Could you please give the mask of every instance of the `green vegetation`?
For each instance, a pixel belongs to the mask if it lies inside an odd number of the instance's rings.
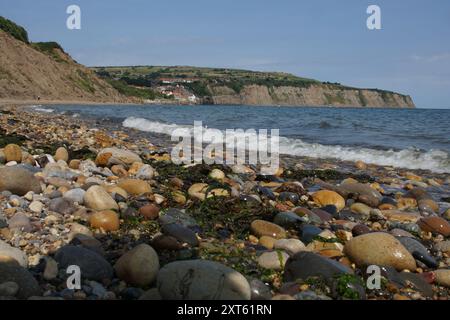
[[[95,92],[95,88],[92,82],[85,73],[81,70],[77,70],[77,73],[78,77],[72,77],[72,80],[82,89],[91,93],[93,93]]]
[[[228,87],[238,95],[246,86],[255,85],[266,86],[272,94],[274,88],[281,87],[285,87],[308,88],[313,85],[320,85],[330,90],[335,90],[336,94],[329,94],[326,96],[328,105],[345,105],[346,100],[342,92],[345,90],[358,90],[359,98],[362,105],[367,105],[367,100],[362,94],[361,89],[345,86],[337,82],[322,82],[312,79],[299,77],[288,73],[278,72],[261,72],[237,69],[192,67],[188,66],[116,66],[112,67],[93,67],[92,69],[102,78],[124,82],[135,87],[144,87],[151,88],[164,84],[161,79],[169,79],[173,83],[179,83],[201,98],[205,101],[213,95],[214,87]],[[376,89],[364,89],[380,93],[388,101],[392,101],[392,96],[393,92]]]
[[[4,31],[12,36],[18,40],[23,41],[21,42],[29,43],[27,31],[22,27],[11,21],[1,16],[0,17],[0,29]]]
[[[141,99],[146,99],[153,100],[157,98],[161,98],[165,96],[163,96],[149,88],[139,88],[128,85],[125,81],[121,80],[118,80],[106,79],[109,84],[111,85],[122,94],[127,96],[140,98]]]
[[[368,104],[367,100],[364,95],[362,90],[359,90],[358,93],[360,102],[362,106],[367,106]]]
[[[345,299],[356,300],[362,299],[362,293],[357,290],[359,286],[362,290],[364,287],[364,283],[360,277],[350,274],[341,274],[336,276],[336,291],[339,296]]]
[[[343,96],[341,91],[340,91],[335,94],[329,94],[325,93],[325,95],[327,102],[328,105],[344,105],[345,103],[346,102],[344,97]]]
[[[195,82],[186,84],[186,87],[190,89],[195,95],[199,97],[203,97],[210,96],[211,94],[206,84],[205,83],[198,81]]]
[[[61,53],[66,54],[63,48],[56,42],[38,42],[30,44],[32,47],[37,50],[52,57],[52,58],[58,62],[68,62],[61,57]]]

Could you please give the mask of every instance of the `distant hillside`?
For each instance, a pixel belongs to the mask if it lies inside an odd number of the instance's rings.
[[[155,92],[164,93],[172,87],[183,87],[198,98],[197,103],[228,104],[263,105],[304,106],[344,106],[367,107],[390,107],[411,108],[415,106],[412,100],[409,96],[389,91],[376,89],[364,89],[354,88],[335,83],[321,82],[313,79],[303,78],[288,73],[274,72],[259,72],[243,70],[178,66],[171,67],[153,66],[128,66],[123,67],[97,67],[93,68],[98,75],[114,85],[137,89],[151,88]]]
[[[60,101],[118,102],[126,102],[134,100],[121,94],[109,84],[100,78],[91,70],[77,63],[55,42],[35,43],[30,43],[25,29],[4,18],[0,17],[0,99],[19,100],[35,100],[39,95],[43,100]]]

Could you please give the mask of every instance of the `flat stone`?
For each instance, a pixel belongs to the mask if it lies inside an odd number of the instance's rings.
[[[145,181],[137,179],[125,179],[120,181],[117,185],[119,187],[126,191],[128,194],[135,195],[140,195],[146,193],[151,193],[152,189],[150,185]]]
[[[162,227],[162,232],[167,235],[171,236],[180,241],[180,242],[187,243],[192,246],[197,246],[199,242],[195,233],[195,232],[190,229],[185,227],[182,225],[174,223],[169,223],[171,224],[164,224]]]
[[[143,180],[150,180],[154,177],[155,173],[155,171],[153,167],[147,164],[143,164],[136,174],[136,178]]]
[[[43,275],[43,278],[48,281],[56,278],[58,274],[58,265],[56,261],[50,257],[46,257],[45,260],[45,267]]]
[[[311,242],[316,236],[320,234],[323,230],[318,227],[311,225],[303,225],[301,228],[301,241],[307,244]]]
[[[435,244],[435,249],[441,251],[445,253],[450,253],[450,240],[446,240],[446,241],[439,242]]]
[[[271,252],[265,252],[260,255],[257,260],[259,266],[265,269],[279,270],[283,269],[289,256],[286,252],[282,251],[273,251]]]
[[[259,237],[264,236],[270,236],[277,239],[286,238],[286,231],[281,227],[273,223],[267,221],[261,220],[254,220],[251,224],[250,228],[252,233],[257,236]]]
[[[382,195],[378,191],[366,184],[359,183],[355,182],[350,183],[346,182],[348,183],[343,183],[337,187],[337,192],[346,198],[350,195],[356,196],[357,200],[373,208],[378,206],[382,199]]]
[[[434,271],[434,273],[436,278],[435,282],[440,285],[445,287],[450,288],[450,269],[441,269]]]
[[[263,246],[270,250],[273,249],[274,245],[274,244],[277,240],[275,238],[267,236],[262,236],[259,240],[258,244]]]
[[[20,146],[19,146],[15,144],[7,144],[3,150],[3,154],[4,152],[6,162],[14,161],[18,163],[20,163],[22,160],[22,156],[23,154],[21,149]]]
[[[55,161],[57,161],[61,160],[67,162],[68,162],[69,158],[69,154],[66,148],[62,147],[61,147],[57,149],[54,156]]]
[[[119,208],[117,204],[114,200],[102,187],[98,186],[91,186],[86,192],[84,196],[84,202],[87,207],[99,211],[112,209],[113,210],[118,210]]]
[[[8,225],[10,230],[14,230],[26,232],[32,232],[34,228],[33,227],[31,223],[30,219],[26,214],[22,212],[17,212],[13,217],[8,220]]]
[[[333,191],[327,190],[321,190],[316,192],[312,195],[312,197],[314,202],[320,206],[334,205],[338,210],[338,211],[342,210],[345,206],[345,200],[342,196],[337,193]]]
[[[306,247],[303,242],[297,239],[280,239],[275,242],[273,246],[276,249],[285,250],[288,254],[293,255],[297,253],[306,249]]]
[[[402,244],[398,240],[388,233],[374,232],[355,237],[346,243],[345,246],[344,251],[347,256],[360,267],[372,265],[385,266],[391,266],[398,270],[409,269],[407,270],[415,271],[416,267],[416,263],[414,258]]]
[[[398,210],[382,210],[381,212],[383,216],[387,218],[387,220],[391,221],[404,222],[413,222],[413,223],[417,222],[420,218],[420,214],[418,213],[410,212],[406,212]]]
[[[80,188],[76,188],[68,191],[63,194],[63,198],[70,201],[74,203],[78,203],[79,205],[83,205],[84,203],[84,196],[86,192],[86,191]]]
[[[412,254],[414,258],[422,262],[426,265],[431,268],[437,268],[439,264],[438,263],[430,254],[424,245],[423,245],[417,240],[413,238],[409,237],[396,237],[408,251]]]
[[[311,252],[302,251],[290,257],[286,263],[284,271],[284,281],[287,282],[299,280],[305,280],[311,277],[322,277],[326,279],[330,279],[337,274],[353,274],[352,270],[344,265],[336,261]]]
[[[14,260],[21,266],[23,267],[27,267],[28,263],[28,259],[26,254],[21,250],[17,248],[13,247],[4,241],[0,239],[0,257],[12,258]]]
[[[16,166],[6,167],[0,168],[0,192],[7,190],[16,195],[22,196],[31,191],[37,194],[41,193],[42,190],[39,182],[35,176],[27,170],[22,167]]]
[[[34,201],[30,203],[29,208],[32,212],[37,213],[41,213],[44,207],[43,203],[39,201]]]
[[[105,252],[104,250],[101,242],[95,238],[91,236],[83,234],[77,233],[79,234],[74,235],[71,240],[70,243],[71,245],[80,246],[95,252],[102,256],[105,256]]]
[[[58,250],[55,255],[55,259],[58,263],[60,268],[65,269],[71,265],[76,265],[80,267],[82,277],[87,279],[100,281],[104,279],[111,279],[113,275],[113,269],[109,263],[100,255],[93,251],[84,248],[71,245],[66,245]]]
[[[105,148],[100,151],[97,156],[96,163],[99,165],[106,166],[106,165],[110,166],[116,164],[121,164],[130,165],[136,162],[142,163],[141,158],[136,154],[131,151],[122,149],[114,148]]]
[[[120,224],[118,215],[116,212],[109,210],[103,210],[105,211],[101,211],[93,213],[90,217],[89,221],[92,228],[96,228],[100,229],[100,228],[106,231],[115,231],[119,229],[120,228]]]
[[[145,218],[149,220],[155,220],[159,218],[159,213],[160,209],[157,205],[153,204],[149,204],[139,208],[139,214]]]
[[[350,210],[355,213],[361,214],[367,216],[369,216],[372,209],[372,208],[362,203],[355,203],[351,205]]]
[[[19,287],[19,289],[15,296],[19,299],[26,299],[32,296],[40,296],[42,293],[38,283],[28,270],[16,264],[12,263],[0,263],[0,283],[11,282],[16,283]]]
[[[157,287],[163,299],[174,300],[249,300],[251,296],[250,286],[246,278],[238,272],[226,266],[216,262],[205,260],[188,260],[186,261],[178,261],[170,263],[163,267],[158,274],[157,279]]]
[[[298,216],[296,213],[292,212],[279,212],[275,217],[273,222],[277,225],[286,228],[294,228],[301,224],[305,222],[305,218],[303,217]]]
[[[167,224],[174,223],[180,224],[186,227],[193,229],[198,228],[198,224],[194,218],[190,215],[180,210],[173,208],[169,208],[169,209],[160,214],[160,216],[158,220],[161,225]]]
[[[67,214],[69,215],[76,211],[76,209],[73,205],[71,201],[68,200],[63,198],[57,198],[51,200],[48,207],[50,211],[56,212],[65,215],[63,214]]]
[[[143,287],[151,284],[156,278],[159,268],[159,259],[157,254],[151,246],[144,244],[140,244],[120,257],[114,267],[116,273],[120,279],[134,286]]]
[[[444,219],[440,217],[435,216],[431,216],[431,217],[422,218],[422,219],[418,221],[418,224],[421,229],[422,230],[426,232],[431,232],[441,234],[446,237],[450,237],[450,224]]]
[[[19,287],[17,283],[10,281],[9,282],[5,282],[0,284],[0,297],[14,297],[18,292],[20,288]]]

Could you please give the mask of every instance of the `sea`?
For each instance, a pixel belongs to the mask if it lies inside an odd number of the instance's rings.
[[[377,109],[318,107],[288,107],[205,105],[184,106],[176,105],[98,105],[94,106],[78,105],[38,105],[30,107],[36,112],[59,113],[81,118],[92,119],[102,123],[109,123],[126,128],[133,128],[143,132],[161,134],[170,136],[173,131],[180,128],[192,129],[195,121],[202,121],[204,128],[225,130],[230,129],[279,129],[280,137],[279,153],[295,156],[352,161],[362,160],[367,163],[401,168],[430,170],[437,173],[450,173],[450,109]]]

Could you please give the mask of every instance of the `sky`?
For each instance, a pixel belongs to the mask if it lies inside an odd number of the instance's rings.
[[[181,65],[236,68],[264,71],[281,71],[324,81],[336,82],[357,87],[385,89],[411,95],[417,106],[421,108],[450,108],[450,0],[347,0],[343,1],[329,0],[226,0],[175,0],[165,1],[143,0],[41,0],[37,1],[21,0],[0,0],[0,14],[25,27],[28,31],[31,41],[56,41],[80,63],[90,66],[123,65]],[[66,27],[67,7],[74,4],[81,8],[81,30],[70,30]],[[366,11],[369,5],[378,5],[381,10],[381,30],[369,30],[365,24],[369,15]]]

